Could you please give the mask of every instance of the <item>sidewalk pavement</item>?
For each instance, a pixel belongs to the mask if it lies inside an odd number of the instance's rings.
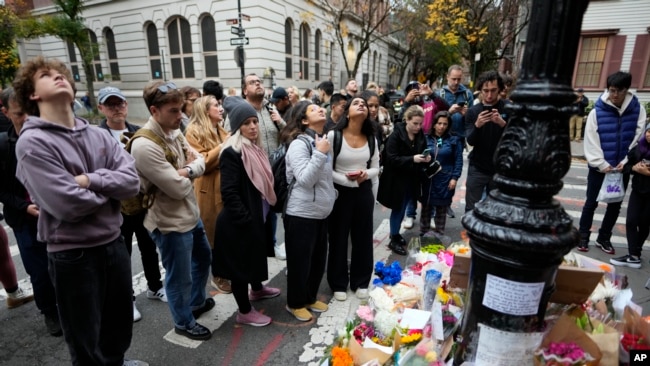
[[[570,142],[571,148],[571,152],[572,158],[580,159],[585,160],[584,149],[584,140],[579,141],[581,142],[572,141]]]

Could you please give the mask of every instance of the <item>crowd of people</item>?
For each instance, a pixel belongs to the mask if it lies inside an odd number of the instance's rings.
[[[8,308],[35,300],[50,334],[64,336],[74,364],[147,365],[143,361],[123,359],[131,341],[132,323],[142,317],[133,298],[130,260],[132,237],[135,233],[148,286],[146,297],[168,305],[176,334],[195,340],[209,340],[212,331],[197,321],[217,304],[206,292],[208,281],[220,292],[233,295],[238,308],[236,323],[259,327],[272,323],[271,316],[255,310],[255,302],[280,296],[281,290],[264,284],[268,277],[268,256],[287,260],[286,310],[299,321],[311,321],[313,314],[327,311],[329,306],[316,297],[324,275],[335,300],[346,301],[350,289],[359,299],[366,299],[373,270],[373,211],[377,201],[391,210],[389,248],[397,255],[406,255],[406,241],[399,231],[413,228],[418,201],[421,207],[419,235],[444,235],[447,217],[455,217],[451,206],[463,168],[463,151],[469,148],[465,213],[473,209],[494,186],[494,154],[508,120],[506,84],[498,71],[487,71],[476,79],[479,103],[462,83],[462,68],[455,64],[448,69],[446,85],[440,91],[414,81],[409,83],[399,121],[392,122],[384,104],[383,88],[372,82],[362,92],[353,78],[336,94],[330,80],[302,93],[295,86],[275,88],[269,98],[259,75],[249,74],[242,79],[240,96],[230,89],[225,97],[222,84],[208,80],[201,90],[158,80],[145,85],[142,97],[151,116],[142,128],[127,121],[129,103],[120,89],[110,86],[100,89],[97,101],[105,118],[97,129],[72,112],[75,88],[69,69],[61,62],[40,57],[23,64],[12,87],[2,92],[3,110],[12,123],[5,138],[10,149],[3,150],[1,199],[7,224],[13,228],[26,270],[34,283],[33,295],[18,286],[5,231],[0,230],[0,279],[8,294]],[[645,128],[645,113],[631,92],[629,74],[618,73],[609,77],[607,88],[588,117],[585,132],[585,152],[590,165],[587,198],[580,223],[581,241],[578,250],[587,250],[597,193],[606,173],[621,171],[626,186],[630,170],[634,176],[628,215],[629,255],[611,260],[616,265],[640,266],[640,249],[650,230],[650,128]],[[279,211],[270,158],[280,148],[284,148],[289,198]],[[595,245],[613,255],[609,238],[621,203],[610,203]],[[142,197],[140,210],[127,211],[121,201]],[[280,211],[284,227],[284,246],[275,235]],[[158,265],[159,256],[166,273],[163,282]]]

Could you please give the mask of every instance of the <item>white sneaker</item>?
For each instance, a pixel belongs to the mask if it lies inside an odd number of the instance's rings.
[[[369,298],[369,294],[368,289],[358,288],[356,291],[356,297],[361,300],[364,300]]]
[[[152,290],[147,290],[146,297],[150,299],[160,300],[161,301],[166,303],[168,302],[166,294],[166,291],[164,287],[161,288],[155,292],[151,291]]]
[[[275,258],[279,260],[286,260],[286,255],[285,244],[280,244],[282,245],[276,245],[274,248],[275,254]]]
[[[414,219],[411,217],[406,217],[403,222],[402,225],[405,229],[409,229],[413,228],[414,223]]]
[[[136,306],[136,302],[134,300],[133,302],[133,321],[136,322],[142,319],[142,315],[141,314],[137,308]]]
[[[19,285],[17,290],[12,293],[7,293],[6,303],[8,309],[12,309],[34,300],[34,297],[33,293],[22,289]]]
[[[434,219],[431,219],[430,222],[430,228],[435,230],[436,227]]]
[[[345,301],[347,299],[347,295],[346,292],[334,292],[334,298],[338,301]]]

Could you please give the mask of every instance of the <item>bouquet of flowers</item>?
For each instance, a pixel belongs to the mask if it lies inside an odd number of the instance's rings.
[[[345,338],[349,339],[348,344],[349,352],[355,364],[363,364],[372,360],[377,360],[382,364],[388,360],[394,351],[395,328],[398,321],[397,316],[385,310],[374,311],[369,305],[360,305],[355,313],[355,318],[347,322]]]
[[[445,280],[437,289],[435,301],[440,303],[441,314],[437,314],[442,317],[443,339],[447,339],[458,327],[463,313],[463,302],[460,295],[457,293],[448,289]]]
[[[623,363],[629,363],[629,350],[645,350],[650,349],[650,324],[630,307],[626,306],[624,310],[623,323],[622,331],[621,331],[619,360]]]
[[[539,361],[538,365],[553,366],[577,366],[586,365],[586,362],[593,361],[593,357],[588,354],[579,346],[573,342],[550,342],[546,348],[535,351],[536,360]]]
[[[384,262],[378,261],[375,265],[374,272],[377,277],[373,281],[374,286],[393,285],[399,283],[402,277],[402,269],[398,261],[395,261],[391,264],[387,266]]]
[[[433,339],[429,337],[425,337],[416,345],[414,349],[408,352],[400,362],[400,365],[407,366],[442,366],[444,364],[440,356],[440,351],[438,343]]]
[[[544,337],[540,346],[534,353],[533,361],[536,366],[549,366],[553,365],[560,366],[589,365],[587,366],[598,365],[602,357],[602,354],[597,344],[581,329],[576,325],[576,320],[566,314],[562,314],[550,330]]]

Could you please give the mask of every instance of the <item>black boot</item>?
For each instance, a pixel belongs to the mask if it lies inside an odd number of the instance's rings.
[[[407,253],[406,249],[404,248],[406,244],[406,242],[402,236],[398,234],[391,236],[391,239],[389,245],[389,249],[391,249],[395,254],[402,255],[406,255]]]

